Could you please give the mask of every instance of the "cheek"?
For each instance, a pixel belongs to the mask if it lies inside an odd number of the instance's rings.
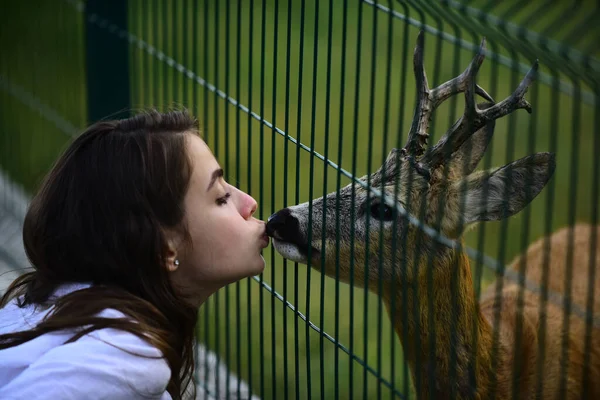
[[[213,216],[214,218],[204,220],[197,224],[197,228],[195,233],[192,237],[195,247],[200,248],[211,253],[219,249],[230,247],[236,242],[232,239],[240,235],[240,226],[239,222],[236,224],[235,218],[231,216],[226,215],[219,218],[217,216]]]
[[[230,210],[219,210],[201,221],[196,221],[192,222],[196,228],[190,229],[193,245],[193,253],[191,256],[195,265],[200,268],[212,265],[223,265],[231,263],[242,252],[243,244],[250,241],[249,234],[251,233],[246,222],[241,217]]]

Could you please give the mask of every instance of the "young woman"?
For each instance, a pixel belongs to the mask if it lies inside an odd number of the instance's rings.
[[[257,206],[255,199],[224,181],[222,169],[199,135],[196,121],[184,111],[161,113],[151,111],[128,119],[95,123],[74,140],[50,171],[30,204],[24,223],[23,236],[26,252],[35,270],[11,283],[0,304],[0,399],[91,399],[180,398],[193,387],[193,343],[198,307],[224,285],[261,273],[265,267],[261,252],[269,243],[264,222],[252,218]]]

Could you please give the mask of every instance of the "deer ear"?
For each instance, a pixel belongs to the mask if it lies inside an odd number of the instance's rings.
[[[459,194],[459,196],[465,196],[463,221],[465,225],[481,221],[492,221],[504,219],[518,213],[538,195],[550,179],[555,169],[555,155],[551,153],[537,153],[491,171],[483,171],[472,174],[453,184],[452,191]]]
[[[466,140],[456,152],[452,155],[452,159],[450,163],[450,168],[459,171],[464,174],[463,176],[469,175],[473,172],[484,155],[488,145],[492,138],[495,127],[495,120],[493,120],[477,131]],[[478,107],[481,111],[490,107],[495,103],[488,102],[478,104]]]

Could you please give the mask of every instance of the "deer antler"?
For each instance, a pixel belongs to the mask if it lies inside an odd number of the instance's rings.
[[[413,59],[415,77],[417,89],[417,104],[413,121],[408,136],[407,143],[403,149],[403,153],[414,157],[418,157],[425,151],[427,144],[429,123],[433,112],[442,102],[453,95],[467,90],[470,75],[472,70],[476,73],[484,59],[485,37],[483,40],[479,52],[464,72],[460,75],[451,80],[444,83],[433,89],[429,89],[425,70],[423,57],[424,37],[424,31],[421,30],[418,37]],[[476,84],[475,92],[490,101],[494,102],[491,96]]]
[[[403,155],[413,159],[420,158],[416,166],[418,172],[429,178],[429,171],[442,163],[445,154],[451,154],[455,151],[475,132],[490,122],[506,115],[517,109],[523,108],[532,113],[531,105],[523,97],[532,81],[538,68],[537,60],[513,94],[501,102],[483,110],[479,110],[476,105],[474,95],[478,94],[487,100],[495,103],[492,97],[483,89],[475,83],[475,77],[485,57],[485,38],[481,41],[480,49],[463,73],[433,89],[429,89],[423,63],[423,54],[424,32],[420,31],[414,53],[414,69],[417,88],[417,105],[406,145],[402,150]],[[425,153],[427,144],[429,123],[433,112],[441,103],[453,95],[461,92],[465,92],[465,113],[445,134],[429,152]]]

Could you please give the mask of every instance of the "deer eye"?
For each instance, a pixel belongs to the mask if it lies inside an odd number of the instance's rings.
[[[371,206],[370,209],[370,213],[372,217],[378,220],[385,221],[389,221],[393,220],[394,215],[393,211],[390,207],[383,203],[379,203]]]

